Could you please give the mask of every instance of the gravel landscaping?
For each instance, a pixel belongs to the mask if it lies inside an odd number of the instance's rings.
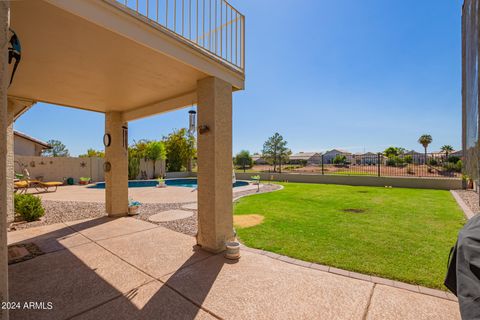
[[[105,216],[105,204],[97,202],[63,201],[41,200],[45,210],[45,215],[41,220],[32,222],[22,222],[14,223],[10,226],[9,231],[18,230],[56,223]],[[140,207],[136,218],[163,226],[172,230],[189,235],[195,236],[197,232],[197,217],[196,210],[183,208],[183,206],[196,202],[191,202],[187,203],[145,203]],[[165,222],[155,222],[149,221],[149,217],[160,212],[175,209],[179,209],[191,211],[195,213],[188,218]],[[234,192],[234,199],[250,194],[270,192],[280,189],[281,186],[273,184],[261,185],[260,191],[254,190],[250,190]]]
[[[479,201],[479,194],[476,192],[472,190],[455,190],[455,191],[467,205],[473,212],[473,213],[477,214],[480,210]]]

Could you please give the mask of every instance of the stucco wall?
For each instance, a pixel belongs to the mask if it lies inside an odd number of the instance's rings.
[[[32,178],[43,177],[44,181],[61,181],[65,178],[73,177],[77,183],[80,177],[89,177],[94,181],[104,181],[104,175],[103,168],[104,158],[99,158],[53,157],[36,157],[15,155],[15,173],[22,173],[20,163],[26,165],[31,177]],[[140,162],[140,170],[146,170],[148,178],[153,177],[153,161],[144,161],[143,158]],[[165,161],[161,160],[156,162],[156,175],[165,174]],[[141,178],[139,173],[137,179]]]
[[[382,187],[386,186],[410,188],[437,189],[448,190],[457,189],[461,189],[462,184],[460,179],[425,178],[399,177],[348,176],[301,174],[292,174],[284,173],[280,174],[260,173],[261,180],[281,181],[311,183],[338,184],[344,185],[367,186],[378,186]],[[250,180],[252,176],[258,174],[246,173],[236,173],[236,178],[239,180]]]
[[[478,140],[479,134],[479,128],[478,124],[479,118],[479,102],[478,79],[479,47],[479,38],[480,34],[479,25],[479,1],[465,0],[462,11],[462,94],[462,98],[463,150],[465,150],[465,172],[473,179],[478,180],[479,176],[478,174],[479,168],[478,164],[479,154],[479,144]]]

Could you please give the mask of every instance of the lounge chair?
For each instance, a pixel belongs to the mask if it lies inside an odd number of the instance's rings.
[[[60,186],[64,184],[61,182],[51,181],[53,182],[45,182],[37,180],[29,180],[28,183],[32,186],[39,192],[56,192],[56,191],[59,185]],[[54,188],[54,190],[50,191],[49,190],[50,188]]]
[[[26,178],[26,179],[14,182],[14,184],[15,192],[20,191],[20,193],[27,193],[28,189],[28,188],[33,187],[38,192],[56,192],[57,188],[63,184],[62,182],[58,182],[54,181],[50,182],[45,182],[38,180],[32,180],[27,169],[24,169],[24,173],[23,174]],[[55,189],[53,191],[49,191],[50,187]]]
[[[21,181],[15,181],[14,184],[14,192],[24,193],[28,190],[29,184],[27,181],[23,180]]]
[[[24,180],[20,181],[14,182],[14,186],[15,192],[23,193],[27,193],[28,189],[31,187],[36,188],[34,189],[38,192],[55,192],[59,186],[63,185],[63,183],[61,182],[45,182],[37,180]],[[54,188],[54,190],[50,190],[50,188]]]

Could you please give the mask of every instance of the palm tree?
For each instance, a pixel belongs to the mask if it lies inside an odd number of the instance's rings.
[[[425,163],[427,163],[427,150],[428,146],[432,141],[433,140],[431,135],[427,134],[425,134],[419,137],[418,142],[419,143],[424,147],[425,157]]]
[[[451,145],[445,145],[441,147],[441,151],[445,152],[446,158],[447,159],[448,159],[449,153],[455,150],[453,148]]]

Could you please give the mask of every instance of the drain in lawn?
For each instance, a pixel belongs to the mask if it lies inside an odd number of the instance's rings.
[[[352,208],[348,208],[341,210],[348,213],[365,213],[366,211],[366,209]]]

